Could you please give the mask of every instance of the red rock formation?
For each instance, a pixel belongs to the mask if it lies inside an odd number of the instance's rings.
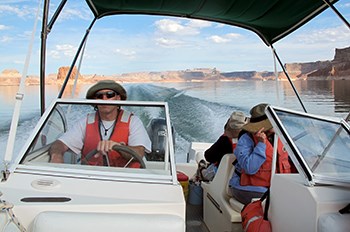
[[[20,78],[21,76],[21,75],[17,70],[13,69],[7,69],[3,70],[0,74],[0,77],[7,78]]]
[[[70,67],[68,66],[64,66],[66,67],[61,67],[59,68],[57,76],[57,80],[64,80],[66,77],[68,73]],[[70,79],[74,79],[76,77],[77,73],[78,72],[76,67],[74,67],[69,78]],[[79,72],[79,74],[78,78],[81,78],[82,77]]]
[[[285,67],[290,77],[295,78],[320,79],[335,79],[346,78],[346,79],[350,78],[350,47],[340,49],[335,49],[335,55],[333,60],[311,62],[305,63],[293,63],[285,64]]]

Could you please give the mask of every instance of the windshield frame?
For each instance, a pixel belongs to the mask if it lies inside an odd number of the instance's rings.
[[[323,155],[322,160],[327,154],[327,149],[329,149],[329,146],[338,134],[340,129],[347,133],[348,137],[346,138],[350,139],[350,129],[349,125],[346,121],[341,118],[332,117],[309,114],[309,113],[300,112],[279,107],[269,106],[266,109],[266,113],[276,133],[282,142],[285,146],[289,154],[299,173],[304,176],[305,182],[308,186],[319,185],[329,185],[350,186],[350,173],[346,174],[347,178],[341,179],[338,177],[327,175],[327,172],[317,173],[317,166],[321,164],[316,162],[320,160],[318,159],[311,167],[296,144],[291,135],[290,136],[290,132],[283,123],[281,119],[278,114],[281,113],[290,115],[294,117],[299,117],[302,119],[304,118],[313,122],[318,122],[335,125],[340,127],[335,134],[319,155]],[[311,125],[315,127],[317,125]]]
[[[47,109],[23,147],[15,162],[18,165],[13,165],[13,172],[22,173],[27,173],[51,176],[56,176],[76,178],[119,181],[142,182],[176,184],[177,182],[174,153],[173,133],[167,133],[167,151],[164,160],[162,170],[148,169],[117,168],[103,167],[84,165],[80,165],[76,168],[70,164],[59,164],[47,163],[43,164],[37,163],[32,164],[24,162],[27,154],[33,145],[35,140],[39,135],[57,107],[61,105],[87,105],[92,108],[91,105],[106,105],[110,104],[122,106],[135,107],[159,107],[165,115],[166,127],[168,132],[172,130],[170,120],[168,104],[165,102],[129,101],[115,101],[76,99],[56,99]]]

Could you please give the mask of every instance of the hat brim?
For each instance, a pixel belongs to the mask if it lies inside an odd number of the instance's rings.
[[[256,133],[257,132],[262,128],[264,128],[264,131],[267,131],[273,128],[272,124],[270,123],[269,119],[267,119],[257,122],[250,122],[243,126],[242,129],[252,133]]]
[[[242,129],[242,128],[245,124],[244,122],[240,122],[234,121],[235,122],[230,122],[229,125],[230,128],[234,130],[238,130]]]
[[[86,97],[88,99],[94,99],[95,95],[95,93],[103,89],[110,89],[114,91],[120,95],[121,96],[121,100],[126,100],[127,98],[126,90],[119,84],[113,81],[105,80],[103,81],[101,81],[92,86],[87,92]]]

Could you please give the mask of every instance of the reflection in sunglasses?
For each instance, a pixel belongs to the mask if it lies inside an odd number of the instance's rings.
[[[108,91],[106,92],[99,92],[95,94],[95,98],[98,99],[103,99],[104,94],[108,100],[109,99],[114,97],[119,94],[113,91]]]

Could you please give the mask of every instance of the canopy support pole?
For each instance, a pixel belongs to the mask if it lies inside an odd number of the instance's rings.
[[[274,67],[275,80],[276,86],[276,90],[277,104],[280,105],[279,88],[278,73],[277,68],[276,57],[273,50],[275,50],[271,47],[273,59]]]
[[[85,44],[92,27],[96,21],[97,20],[96,16],[86,31],[86,32],[81,42],[73,60],[69,70],[66,77],[64,81],[61,89],[59,93],[58,98],[62,98],[62,96],[66,87],[67,84],[70,76],[76,63],[80,53]]]
[[[272,50],[280,65],[290,84],[293,89],[293,90],[297,97],[305,113],[307,113],[307,111],[297,91],[294,85],[291,80],[291,79],[286,70],[277,53],[274,47],[273,46],[272,44],[271,46]]]
[[[56,10],[49,23],[47,27],[48,28],[48,32],[50,32],[55,22],[63,8],[67,1],[68,0],[62,0],[60,4]]]
[[[40,104],[41,114],[42,116],[45,110],[45,75],[46,69],[45,71],[46,57],[46,46],[47,36],[48,34],[51,30],[55,21],[62,10],[67,0],[62,0],[60,4],[54,14],[49,24],[48,23],[49,6],[50,0],[45,0],[43,10],[42,30],[41,35],[41,45],[40,66]]]
[[[50,0],[46,0],[44,1],[43,14],[42,24],[41,39],[41,46],[40,65],[40,104],[41,114],[42,116],[45,110],[45,73],[46,53],[46,43],[48,31],[47,28],[48,15],[49,11],[49,6]]]
[[[350,24],[343,16],[334,6],[335,5],[331,4],[328,0],[323,0],[323,2],[325,2],[334,12],[347,26],[350,30]]]

